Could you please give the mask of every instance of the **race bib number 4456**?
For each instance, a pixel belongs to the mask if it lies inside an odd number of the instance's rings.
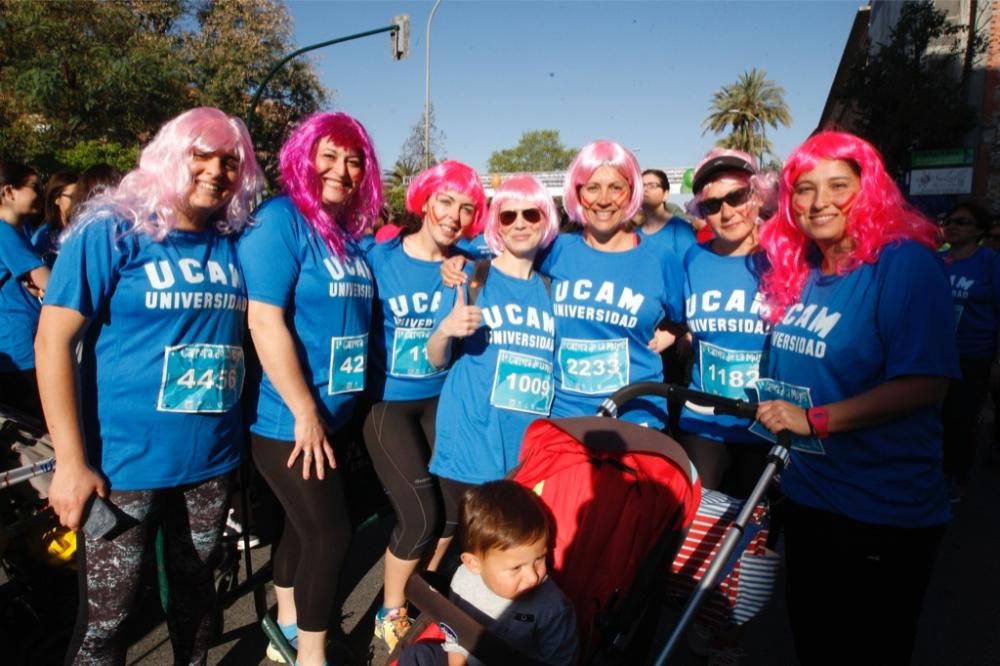
[[[163,372],[157,405],[157,411],[188,413],[224,413],[236,404],[242,392],[245,370],[243,349],[239,346],[207,344],[183,344],[164,348]]]

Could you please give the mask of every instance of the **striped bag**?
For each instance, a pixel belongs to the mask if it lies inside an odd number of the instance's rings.
[[[744,624],[758,614],[769,601],[774,589],[780,556],[767,548],[769,520],[769,511],[766,504],[762,503],[757,506],[747,527],[742,540],[724,571],[722,582],[706,598],[699,610],[698,621],[714,626]],[[727,528],[733,523],[742,507],[742,502],[717,491],[703,490],[700,506],[683,544],[672,564],[668,587],[668,596],[682,602],[689,597],[715,556]]]

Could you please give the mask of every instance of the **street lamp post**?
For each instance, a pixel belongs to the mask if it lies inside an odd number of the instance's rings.
[[[429,15],[426,28],[425,43],[425,102],[424,125],[424,169],[430,167],[430,116],[430,58],[431,24],[437,9],[440,4],[441,0],[436,0]]]

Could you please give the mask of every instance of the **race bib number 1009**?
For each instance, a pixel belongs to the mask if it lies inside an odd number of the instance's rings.
[[[491,394],[491,404],[499,408],[548,416],[554,395],[554,386],[551,362],[531,355],[517,353],[506,350],[499,350],[493,386]]]
[[[205,344],[185,344],[165,348],[162,379],[157,406],[157,411],[188,413],[224,413],[237,403],[241,394],[245,375],[244,355],[241,347],[227,345]]]

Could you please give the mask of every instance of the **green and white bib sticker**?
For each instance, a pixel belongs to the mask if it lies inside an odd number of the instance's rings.
[[[813,407],[810,388],[790,384],[766,378],[761,378],[756,383],[755,390],[757,394],[756,403],[771,400],[783,400],[789,402],[805,409]],[[791,448],[802,452],[825,455],[825,449],[819,439],[810,435],[793,435]],[[776,442],[778,438],[757,420],[748,428],[750,432],[771,442]]]
[[[699,365],[703,390],[708,393],[734,399],[747,400],[750,394],[748,390],[753,388],[758,380],[762,356],[762,351],[748,351],[727,349],[701,340],[699,344]]]
[[[335,337],[331,339],[331,357],[328,388],[328,395],[362,391],[365,385],[366,363],[367,356],[368,336],[364,335],[341,337]]]
[[[427,358],[426,345],[431,335],[431,328],[398,328],[394,331],[389,374],[398,377],[423,377],[442,373],[444,369],[439,369],[430,364]]]
[[[237,403],[241,395],[245,374],[244,352],[240,346],[205,344],[183,344],[165,348],[162,377],[157,406],[157,411],[188,413],[225,413]]]
[[[554,395],[553,366],[551,362],[534,356],[503,350],[499,350],[490,403],[499,408],[545,416],[549,414]]]
[[[588,340],[565,338],[561,342],[558,353],[558,361],[562,375],[562,385],[565,390],[587,395],[610,394],[629,383],[629,358],[628,339]]]

